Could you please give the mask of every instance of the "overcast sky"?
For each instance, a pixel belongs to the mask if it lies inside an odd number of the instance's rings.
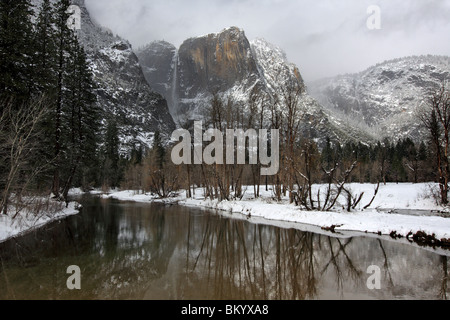
[[[297,65],[306,81],[312,81],[324,77],[362,71],[368,67],[384,60],[412,55],[429,54],[450,55],[450,0],[84,0],[94,20],[130,41],[135,48],[155,40],[165,40],[179,47],[184,40],[190,37],[217,32],[231,26],[236,26],[244,30],[249,40],[263,38],[283,49],[286,53],[289,61]],[[368,7],[374,4],[380,8],[381,28],[372,30],[367,27],[367,21],[376,22],[374,12],[368,13]]]

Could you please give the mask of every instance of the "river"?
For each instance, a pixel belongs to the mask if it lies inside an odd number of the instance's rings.
[[[351,235],[304,231],[300,228],[277,226],[224,216],[213,211],[170,205],[123,202],[87,196],[80,199],[83,206],[81,213],[56,222],[18,238],[0,244],[0,299],[42,300],[97,300],[124,299],[143,300],[253,300],[398,299],[448,299],[450,292],[448,285],[448,251],[422,247],[402,241],[362,234]],[[68,271],[69,266],[78,266],[80,289],[69,289],[68,283],[72,276]]]

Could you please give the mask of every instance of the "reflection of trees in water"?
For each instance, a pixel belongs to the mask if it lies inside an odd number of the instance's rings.
[[[0,245],[0,299],[56,298],[61,299],[139,299],[148,297],[150,292],[152,298],[207,299],[279,299],[286,300],[322,298],[324,288],[336,287],[339,294],[353,290],[367,293],[366,283],[367,277],[366,270],[373,260],[381,267],[387,290],[400,285],[402,290],[412,290],[400,277],[409,278],[408,270],[398,271],[401,261],[408,263],[415,259],[396,245],[376,239],[366,239],[354,238],[342,239],[291,229],[282,229],[269,226],[251,224],[246,221],[229,219],[213,214],[202,214],[185,208],[116,203],[96,199],[91,208],[86,202],[83,217],[77,216],[50,226],[46,230]],[[429,266],[433,281],[429,286],[433,289],[437,298],[446,299],[448,290],[448,267],[447,256],[438,261],[437,255],[427,255],[411,249],[423,261],[422,265]],[[80,266],[82,274],[82,291],[70,291],[66,290],[67,267],[74,264]],[[383,291],[381,297],[394,295]],[[424,283],[423,278],[416,283]]]
[[[441,284],[441,286],[439,294],[439,298],[447,301],[448,280],[449,282],[448,275],[448,257],[446,256],[441,256],[441,258],[443,273]]]
[[[106,299],[110,298],[119,299],[140,299],[144,297],[151,282],[164,276],[167,272],[169,263],[174,254],[176,247],[186,237],[180,232],[186,224],[185,217],[162,206],[153,206],[151,211],[147,206],[139,206],[134,204],[126,208],[126,215],[120,214],[121,220],[117,223],[113,223],[112,232],[114,238],[118,239],[118,243],[110,248],[107,243],[104,256],[97,272],[93,273],[94,277],[92,282],[97,284],[93,292],[96,296]],[[100,234],[100,240],[104,235]]]
[[[194,248],[190,243],[186,261],[191,261],[189,276],[191,281],[196,277],[206,277],[206,287],[199,278],[193,284],[201,287],[205,295],[217,299],[311,299],[317,296],[318,277],[320,273],[317,257],[322,251],[315,248],[324,238],[330,242],[331,256],[330,263],[333,263],[339,274],[343,267],[336,260],[337,255],[343,252],[347,259],[347,265],[353,266],[351,260],[345,253],[345,245],[340,245],[338,253],[334,253],[334,243],[340,244],[339,240],[291,229],[281,229],[257,225],[251,225],[244,221],[221,219],[206,218],[203,228],[199,248]]]
[[[407,251],[403,254],[391,248],[391,242],[387,251],[381,239],[364,239],[365,246],[360,245],[361,238],[336,238],[290,229],[282,229],[250,224],[245,221],[233,220],[207,215],[202,222],[201,229],[191,222],[187,236],[188,242],[186,257],[187,275],[183,285],[191,290],[184,288],[186,292],[195,292],[189,298],[232,299],[280,299],[284,300],[313,299],[322,297],[321,289],[326,285],[336,287],[336,293],[345,298],[344,293],[362,294],[367,297],[380,298],[395,298],[393,278],[399,274],[393,275],[391,265],[408,258]],[[382,270],[383,290],[375,292],[368,289],[366,283],[369,276],[366,272],[372,261],[378,261]],[[437,280],[429,284],[436,292],[436,296],[430,298],[445,298],[447,290],[447,260],[443,257],[443,281]],[[400,287],[413,297],[417,288],[402,282]],[[431,265],[436,267],[429,271],[439,275],[436,263],[430,260]],[[401,272],[409,274],[408,269]]]
[[[166,214],[164,207],[156,208],[149,213],[148,207],[132,206],[126,209],[126,215],[120,205],[107,205],[96,206],[97,214],[80,217],[75,216],[37,232],[16,240],[10,241],[4,244],[0,254],[4,268],[0,263],[0,287],[7,289],[0,291],[0,299],[126,299],[143,297],[150,282],[166,274],[168,264],[177,244],[185,239],[179,232],[185,224],[179,215]],[[69,291],[66,286],[66,281],[69,276],[65,271],[69,265],[77,265],[81,267],[82,291]]]
[[[314,298],[317,292],[316,263],[314,253],[314,240],[319,236],[309,233],[304,233],[297,230],[288,230],[278,229],[275,233],[276,268],[275,273],[278,281],[273,299],[301,299]]]
[[[335,277],[338,289],[338,291],[343,295],[343,289],[344,281],[348,281],[350,279],[356,282],[360,281],[363,274],[362,270],[355,266],[352,260],[347,253],[346,249],[352,242],[354,238],[351,238],[343,240],[338,238],[333,238],[327,237],[329,256],[328,262],[326,262],[322,269],[320,273],[322,275],[332,266],[335,273]]]

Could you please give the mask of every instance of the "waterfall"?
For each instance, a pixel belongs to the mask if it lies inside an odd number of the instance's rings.
[[[176,51],[173,60],[173,65],[172,84],[171,101],[170,112],[174,118],[176,121],[176,119],[178,112],[178,96],[177,91],[178,71],[178,51]]]

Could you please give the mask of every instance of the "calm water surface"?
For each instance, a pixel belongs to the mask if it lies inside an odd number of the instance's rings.
[[[231,219],[213,212],[177,206],[150,204],[127,203],[85,196],[82,200],[83,208],[81,213],[50,225],[23,237],[0,244],[0,299],[172,299],[183,300],[250,299],[254,300],[341,299],[445,299],[449,297],[448,281],[448,251],[421,248],[415,245],[374,237],[357,236],[335,237],[292,229],[251,223],[247,220]],[[81,273],[81,290],[69,290],[66,284],[68,277],[67,268],[72,265],[80,266]],[[370,276],[366,270],[373,265],[380,267],[380,290],[370,290],[366,284]]]

